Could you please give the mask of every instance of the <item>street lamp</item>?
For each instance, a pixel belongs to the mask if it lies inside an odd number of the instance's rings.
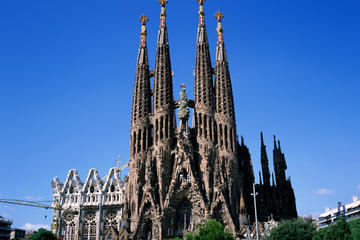
[[[253,183],[253,193],[250,194],[254,197],[254,205],[255,215],[256,231],[256,239],[259,240],[258,225],[257,214],[256,199],[256,195],[258,195],[258,194],[255,190],[255,183]]]

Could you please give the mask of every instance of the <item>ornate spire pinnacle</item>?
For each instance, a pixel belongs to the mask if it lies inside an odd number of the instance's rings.
[[[140,39],[140,45],[141,47],[145,47],[146,45],[146,37],[147,35],[146,22],[148,22],[149,19],[144,15],[141,15],[140,19],[139,19],[142,24],[141,28]]]
[[[216,18],[218,22],[216,30],[217,32],[217,44],[216,57],[216,61],[223,61],[227,62],[227,58],[224,43],[223,35],[222,18],[225,16],[219,11],[215,14],[215,18]]]
[[[160,16],[161,22],[161,27],[165,27],[166,21],[166,12],[165,5],[167,4],[168,0],[159,0],[159,2],[161,6],[161,12]]]
[[[218,38],[218,43],[221,42],[223,42],[223,34],[222,21],[221,23],[223,16],[224,18],[223,12],[222,14],[219,10],[215,15],[215,19],[216,18],[218,22],[216,32],[217,30]]]
[[[198,13],[199,17],[199,24],[200,26],[204,26],[205,25],[204,18],[205,15],[204,10],[203,3],[206,1],[204,0],[196,0],[199,4],[199,9]]]
[[[261,172],[260,170],[259,173],[260,185],[262,185],[262,181]]]
[[[241,137],[241,146],[245,146],[244,141],[244,139],[242,135]]]
[[[264,146],[263,133],[262,131],[261,134],[261,146]]]

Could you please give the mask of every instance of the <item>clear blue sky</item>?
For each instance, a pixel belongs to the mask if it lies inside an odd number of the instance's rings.
[[[69,0],[56,0],[18,1],[2,0],[0,6],[0,198],[51,200],[52,191],[50,183],[53,177],[57,176],[64,182],[69,169],[76,168],[84,181],[90,168],[97,168],[103,177],[114,164],[119,153],[123,163],[128,160],[130,116],[133,84],[140,29],[139,16],[144,13],[149,17],[148,28],[149,60],[154,67],[155,50],[160,8],[156,0],[121,1]],[[238,134],[243,135],[252,155],[256,177],[259,169],[260,131],[263,131],[269,154],[272,159],[272,133],[280,138],[285,153],[297,200],[298,213],[302,215],[322,212],[326,206],[335,207],[338,201],[350,202],[352,195],[360,195],[359,162],[360,144],[360,82],[360,2],[355,0],[223,0],[208,0],[205,4],[206,21],[212,56],[215,56],[216,30],[216,20],[212,17],[217,10],[223,11],[224,37],[228,55],[234,93]],[[178,98],[181,82],[187,84],[188,96],[193,97],[193,76],[197,22],[197,4],[195,0],[169,0],[167,7],[167,17],[172,65],[174,72],[174,95]],[[25,223],[36,224],[49,224],[53,213],[42,209],[0,204],[0,215],[13,219],[15,227],[22,227]]]

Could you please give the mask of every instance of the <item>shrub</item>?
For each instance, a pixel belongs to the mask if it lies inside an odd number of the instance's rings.
[[[316,227],[313,223],[311,219],[307,219],[299,218],[300,219],[285,220],[280,222],[278,227],[275,228],[271,230],[269,237],[266,239],[271,240],[312,240],[313,237],[316,229]]]
[[[205,225],[201,225],[198,232],[197,233],[193,232],[188,233],[186,236],[186,240],[232,240],[234,239],[231,233],[227,231],[224,231],[224,229],[223,225],[219,222],[215,220],[210,220],[205,223]]]

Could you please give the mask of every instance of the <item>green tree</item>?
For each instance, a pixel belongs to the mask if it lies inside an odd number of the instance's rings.
[[[41,228],[41,229],[37,230],[39,231],[31,235],[32,236],[28,239],[30,240],[55,240],[57,239],[55,235],[52,232]]]
[[[335,223],[327,228],[326,231],[324,240],[340,240],[338,239],[345,240],[352,240],[351,233],[349,225],[343,217],[340,217]]]
[[[186,240],[232,240],[234,239],[231,233],[227,231],[224,231],[224,229],[223,225],[219,222],[215,220],[210,220],[205,223],[205,225],[200,225],[199,229],[197,233],[193,232],[188,233],[186,236]]]
[[[356,220],[349,221],[349,226],[351,231],[351,235],[353,240],[360,240],[360,219],[356,219]]]
[[[307,219],[299,218],[300,219],[285,220],[280,222],[278,227],[277,227],[272,230],[271,230],[270,234],[267,239],[268,240],[312,240],[313,237],[316,229],[316,227],[313,223],[311,219]]]
[[[323,229],[318,229],[315,233],[313,239],[314,240],[325,240],[325,236],[328,228],[321,228]]]

